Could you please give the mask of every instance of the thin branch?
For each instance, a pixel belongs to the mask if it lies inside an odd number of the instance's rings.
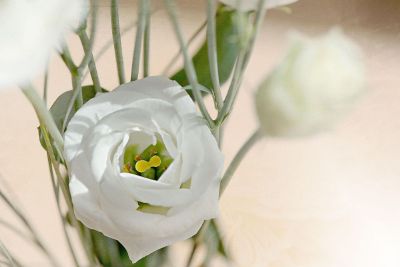
[[[149,76],[150,62],[150,43],[151,23],[151,17],[149,12],[147,12],[146,15],[146,25],[144,33],[143,55],[143,75],[144,77],[148,77]],[[150,0],[148,0],[149,2],[149,6],[150,4]],[[149,9],[150,11],[150,6]]]
[[[17,265],[14,260],[14,259],[10,253],[7,249],[2,241],[0,239],[0,252],[5,258],[6,256],[7,262],[11,265],[9,266],[16,267],[17,267]]]
[[[265,16],[266,10],[265,5],[267,0],[259,0],[259,1],[255,18],[254,28],[251,35],[249,40],[246,41],[242,50],[239,54],[236,64],[231,84],[226,98],[223,106],[217,117],[216,124],[218,125],[222,124],[226,117],[228,116],[232,109],[242,82],[243,76],[247,67],[251,55],[254,48],[255,42],[259,31]]]
[[[81,78],[79,73],[72,73],[72,78],[73,90],[71,98],[68,104],[67,110],[64,118],[62,127],[61,131],[65,131],[68,121],[69,118],[73,108],[76,101],[78,102],[77,108],[81,107],[83,104],[83,100],[78,96],[82,96]]]
[[[216,34],[216,24],[215,19],[216,13],[215,0],[208,0],[207,11],[207,22],[208,20],[207,29],[208,55],[210,71],[211,78],[213,86],[213,90],[215,99],[214,99],[216,106],[217,110],[221,110],[223,102],[222,97],[220,85],[219,73],[218,62],[217,45]]]
[[[78,34],[85,52],[86,53],[90,54],[90,60],[88,64],[88,68],[93,82],[94,88],[96,92],[101,92],[101,87],[99,78],[96,65],[95,62],[92,52],[90,50],[90,41],[86,32],[87,31],[82,31],[78,33]]]
[[[240,164],[246,155],[254,145],[255,144],[263,137],[263,134],[261,129],[257,129],[242,146],[237,153],[226,170],[221,181],[220,193],[220,197],[221,196],[227,187]]]
[[[47,152],[47,155],[48,165],[51,181],[56,201],[58,213],[61,220],[63,232],[67,242],[68,248],[70,252],[76,267],[80,267],[76,254],[73,248],[71,240],[66,228],[66,223],[63,217],[62,211],[61,208],[59,196],[60,188],[60,183],[56,180],[53,169],[49,152]]]
[[[61,150],[63,147],[64,143],[63,138],[56,125],[51,114],[50,113],[47,109],[43,101],[34,88],[30,85],[26,86],[27,87],[22,88],[22,91],[27,98],[28,98],[35,110],[39,119],[40,120],[45,124],[49,131],[51,136],[55,142],[57,149]]]
[[[13,203],[7,196],[0,188],[0,197],[3,201],[13,212],[17,217],[29,231],[32,235],[34,243],[38,246],[42,252],[46,255],[53,266],[60,266],[60,265],[53,255],[50,252],[44,244],[40,237],[36,231],[22,211],[15,205]]]
[[[186,74],[193,89],[193,94],[201,112],[201,113],[208,123],[211,129],[215,128],[214,127],[214,122],[211,117],[204,103],[204,101],[199,89],[197,77],[196,72],[185,42],[177,19],[176,8],[174,0],[164,0],[171,21],[177,38],[181,47],[182,53],[184,57]]]
[[[148,0],[140,0],[139,2],[138,15],[138,24],[136,32],[135,43],[132,62],[131,75],[131,81],[134,81],[138,79],[139,73],[141,55],[143,40],[143,38],[146,26],[146,13],[148,13]]]
[[[163,75],[168,76],[168,75],[172,68],[179,58],[182,52],[182,49],[179,49],[179,50],[172,58],[163,71]],[[186,45],[188,47],[189,47],[207,26],[207,21],[204,21],[199,27],[192,35],[189,39]]]
[[[117,67],[119,82],[121,84],[125,83],[125,80],[124,65],[122,47],[120,30],[119,21],[118,5],[117,0],[111,0],[111,10],[112,32],[114,45],[115,55],[117,66]]]

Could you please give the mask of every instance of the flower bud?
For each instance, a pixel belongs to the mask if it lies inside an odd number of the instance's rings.
[[[261,85],[256,95],[256,107],[261,127],[268,136],[303,136],[312,134],[328,128],[344,115],[351,107],[353,103],[364,90],[366,86],[365,70],[360,49],[338,29],[334,29],[325,35],[318,38],[308,38],[299,34],[294,34],[291,39],[291,43],[286,56]]]

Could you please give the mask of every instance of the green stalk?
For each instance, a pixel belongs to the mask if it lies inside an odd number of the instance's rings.
[[[250,137],[242,146],[237,153],[226,170],[224,175],[221,181],[220,193],[220,197],[226,189],[238,167],[246,155],[250,150],[258,141],[262,139],[263,135],[261,129],[257,129]]]
[[[266,12],[265,5],[267,0],[259,0],[255,20],[254,29],[251,35],[249,40],[244,44],[244,48],[240,53],[236,64],[232,80],[226,99],[224,100],[224,104],[216,120],[216,124],[218,125],[222,124],[226,117],[228,116],[232,109],[242,82],[243,76],[249,62],[250,57],[254,48],[256,38],[261,27]]]
[[[143,52],[143,75],[144,77],[148,77],[149,76],[150,62],[150,45],[151,19],[150,12],[147,12],[146,15],[146,25],[144,33],[144,42],[143,47],[144,45]],[[150,5],[150,0],[148,0],[149,2]]]
[[[63,176],[60,171],[58,162],[55,157],[46,128],[42,127],[42,131],[44,139],[50,160],[54,169],[59,184],[65,200],[72,223],[73,227],[75,228],[78,233],[79,238],[83,247],[90,264],[90,266],[96,266],[96,260],[90,248],[92,247],[91,243],[91,239],[88,239],[81,231],[80,223],[76,218],[74,214],[73,204],[72,201],[67,180]]]
[[[206,107],[198,85],[197,77],[195,69],[182,34],[180,26],[177,19],[176,9],[174,0],[164,0],[171,22],[172,22],[175,33],[178,40],[184,57],[186,74],[189,80],[190,84],[193,89],[193,94],[196,101],[203,116],[206,120],[211,129],[213,129],[215,125],[213,120],[208,112]]]
[[[91,43],[87,34],[86,31],[80,31],[78,34],[83,47],[85,51],[85,54],[89,54],[90,55],[90,59],[88,65],[89,71],[93,82],[93,86],[94,86],[96,92],[101,92],[101,87],[97,69],[91,48],[90,43]]]
[[[132,62],[131,77],[131,81],[133,81],[138,80],[141,55],[142,46],[144,33],[146,26],[146,18],[148,11],[148,0],[140,0],[139,4],[138,15],[138,24],[136,32],[135,43]]]
[[[209,61],[210,73],[213,86],[213,94],[216,105],[217,110],[221,109],[223,102],[221,92],[219,75],[218,60],[217,51],[216,28],[215,17],[216,13],[215,0],[208,0],[207,13],[207,22],[208,20],[207,29],[208,55]]]
[[[67,110],[64,118],[62,127],[62,131],[65,131],[66,127],[67,127],[68,119],[70,115],[75,102],[77,104],[77,108],[79,108],[83,105],[82,90],[80,73],[76,72],[73,72],[72,75],[73,92],[70,101],[69,101]]]
[[[9,252],[2,241],[0,239],[0,251],[3,256],[6,257],[7,261],[8,264],[6,265],[10,264],[10,266],[15,267],[17,267],[17,265],[14,260],[14,259]]]
[[[60,265],[56,259],[50,252],[47,248],[37,232],[33,226],[32,226],[27,218],[21,210],[8,198],[4,192],[0,190],[0,197],[4,202],[13,212],[23,224],[26,228],[31,234],[33,239],[33,241],[37,246],[48,258],[52,265],[53,266],[60,266]]]
[[[93,4],[91,6],[91,26],[90,37],[89,39],[86,35],[86,27],[83,28],[79,30],[78,34],[79,36],[84,32],[87,40],[83,46],[84,46],[85,54],[79,66],[78,67],[78,71],[82,73],[84,68],[88,65],[90,61],[93,61],[93,57],[92,52],[94,44],[96,32],[97,24],[97,13],[98,9],[97,5]],[[92,0],[93,3],[94,0]]]
[[[49,152],[47,152],[48,166],[50,174],[51,180],[52,185],[56,201],[58,213],[61,220],[63,232],[68,246],[68,248],[73,259],[74,263],[76,267],[80,267],[76,254],[73,248],[71,239],[67,231],[66,227],[66,223],[63,217],[61,206],[59,198],[59,189],[60,191],[59,183],[57,183],[54,173]],[[41,126],[42,131],[45,130]]]
[[[117,67],[119,82],[121,84],[125,83],[125,80],[124,65],[122,47],[120,29],[119,20],[118,5],[117,0],[111,0],[111,12],[112,30],[114,46],[116,62],[117,63]]]
[[[180,48],[179,50],[170,61],[166,66],[163,71],[163,75],[168,76],[168,75],[172,68],[179,58],[180,54],[181,56],[182,51]],[[188,48],[194,41],[201,33],[206,27],[207,25],[207,21],[204,21],[199,27],[192,35],[189,39],[186,45]]]
[[[31,103],[34,108],[39,119],[47,128],[58,149],[61,151],[64,145],[63,138],[56,125],[50,113],[47,109],[43,101],[34,88],[30,85],[22,88],[22,91]]]

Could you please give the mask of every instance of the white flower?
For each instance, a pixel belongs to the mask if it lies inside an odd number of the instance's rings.
[[[177,83],[162,77],[152,77],[122,85],[112,92],[99,95],[84,105],[73,117],[65,134],[65,154],[71,180],[70,188],[76,216],[87,226],[97,230],[112,238],[119,240],[126,248],[132,261],[136,261],[152,252],[173,242],[191,237],[198,231],[203,221],[217,216],[220,178],[223,162],[223,157],[213,136],[203,120],[197,115],[195,106],[189,96]]]
[[[88,7],[88,0],[2,0],[0,3],[0,88],[22,84],[32,79],[44,69],[52,50],[62,47],[64,35],[69,31],[78,27],[87,13]]]
[[[245,11],[256,10],[259,3],[259,0],[219,0],[224,4],[230,6],[241,11]],[[298,1],[299,0],[265,0],[265,7],[268,9],[276,8],[277,7],[291,4]]]
[[[333,29],[327,34],[319,38],[313,39],[298,35],[293,36],[289,50],[286,57],[281,64],[277,67],[260,87],[256,95],[256,106],[261,126],[266,134],[273,136],[297,136],[308,135],[328,128],[344,115],[352,106],[354,102],[366,87],[365,70],[360,49],[337,29]]]

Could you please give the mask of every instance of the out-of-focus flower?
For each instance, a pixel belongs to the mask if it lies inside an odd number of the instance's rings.
[[[229,6],[241,11],[245,11],[256,10],[259,2],[259,0],[219,0],[224,4]],[[265,7],[269,9],[291,4],[298,1],[299,0],[266,0]]]
[[[120,241],[126,248],[132,261],[136,261],[152,252],[173,242],[191,237],[198,231],[203,221],[217,216],[220,179],[223,163],[223,157],[212,134],[202,118],[198,115],[194,104],[188,95],[177,83],[162,77],[152,77],[122,85],[112,92],[100,95],[86,103],[74,116],[68,126],[65,136],[65,154],[70,176],[70,188],[76,216],[86,225]]]
[[[86,16],[88,11],[89,5],[88,0],[2,0],[0,3],[0,88],[22,84],[34,78],[39,72],[44,70],[50,54],[55,49],[60,49],[63,44],[65,34],[72,30],[77,28]]]
[[[299,34],[293,35],[290,47],[284,60],[267,78],[260,87],[256,95],[256,106],[259,119],[262,128],[267,135],[274,136],[299,136],[308,135],[328,128],[344,115],[353,105],[355,101],[366,88],[365,70],[360,49],[338,29],[334,29],[325,35],[314,39],[308,38]]]

